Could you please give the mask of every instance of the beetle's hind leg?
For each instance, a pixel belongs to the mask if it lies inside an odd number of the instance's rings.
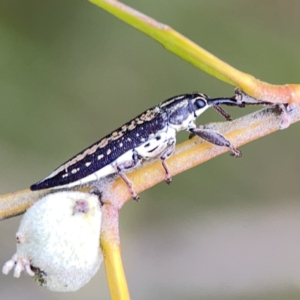
[[[140,198],[138,194],[134,191],[132,183],[126,175],[124,171],[127,170],[128,170],[136,166],[140,163],[141,159],[135,150],[133,150],[132,160],[131,161],[127,161],[123,163],[118,165],[117,163],[116,168],[118,174],[126,184],[127,185],[134,200],[138,201]]]
[[[233,156],[238,157],[242,155],[241,151],[234,147],[230,141],[226,139],[223,135],[215,131],[208,129],[206,129],[199,127],[195,128],[190,128],[189,131],[194,135],[196,135],[209,142],[215,145],[219,146],[228,147],[231,151]]]

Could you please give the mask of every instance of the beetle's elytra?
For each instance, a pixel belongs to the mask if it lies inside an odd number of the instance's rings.
[[[155,157],[159,157],[166,172],[166,181],[169,183],[171,179],[165,160],[173,153],[176,141],[176,132],[183,130],[189,131],[192,135],[197,135],[209,142],[221,146],[229,147],[234,156],[241,156],[240,151],[233,146],[227,139],[220,134],[214,131],[201,129],[196,127],[195,122],[196,118],[201,115],[204,111],[210,107],[215,107],[225,118],[230,119],[230,116],[219,107],[219,105],[245,106],[242,102],[237,101],[234,97],[230,98],[219,98],[211,99],[206,95],[198,93],[179,95],[171,98],[154,107],[149,109],[92,145],[81,152],[60,166],[44,179],[32,185],[30,190],[36,190],[53,188],[68,188],[86,184],[98,180],[111,174],[117,173],[126,183],[130,189],[134,199],[138,199],[138,195],[134,191],[130,182],[124,172],[136,166],[143,160],[147,160]]]

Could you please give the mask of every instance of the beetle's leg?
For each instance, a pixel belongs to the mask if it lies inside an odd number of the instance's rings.
[[[118,174],[126,184],[127,185],[134,200],[139,201],[140,198],[139,195],[136,194],[134,190],[131,182],[122,170],[119,170],[119,167],[118,169]]]
[[[205,129],[197,127],[198,128],[190,128],[189,130],[192,134],[196,135],[209,142],[215,145],[227,147],[232,151],[232,155],[236,157],[240,157],[242,155],[240,150],[239,150],[232,145],[230,141],[226,139],[223,135],[215,131],[209,129]]]
[[[218,105],[212,105],[213,108],[223,116],[224,116],[227,121],[232,121],[233,119],[225,110]],[[189,136],[189,139],[193,138],[196,134],[192,132],[191,132]]]
[[[160,158],[161,162],[166,174],[166,178],[165,179],[167,184],[170,184],[172,180],[172,178],[170,174],[169,169],[165,161],[165,160],[173,154],[175,150],[175,141],[174,139],[170,139],[168,143],[168,147],[164,150],[160,156]]]
[[[134,167],[139,163],[141,159],[135,150],[133,150],[132,160],[130,161],[128,161],[116,166],[117,172],[120,177],[121,177],[128,187],[134,200],[138,201],[140,198],[135,192],[132,185],[131,181],[128,178],[124,172],[126,170],[130,169]]]
[[[259,105],[274,106],[274,105],[278,106],[282,120],[280,125],[280,129],[285,129],[290,126],[291,121],[290,114],[293,109],[294,109],[294,105],[290,105],[286,103],[273,103],[271,102],[258,100],[247,94],[238,88],[236,88],[235,91],[235,99],[241,103],[245,105]]]
[[[212,105],[213,108],[223,116],[224,116],[227,121],[232,121],[233,119],[224,109],[217,105]]]

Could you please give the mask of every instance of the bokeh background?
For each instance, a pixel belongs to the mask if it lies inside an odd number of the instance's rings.
[[[86,1],[72,0],[28,1],[0,0],[0,193],[6,193],[26,188],[49,173],[60,164],[87,146],[146,109],[174,95],[199,90],[211,96],[233,95],[233,87],[211,77],[166,51],[159,44],[102,10]],[[130,202],[121,210],[121,236],[124,263],[132,299],[208,299],[212,300],[235,299],[300,299],[300,161],[299,157],[300,143],[299,135],[300,123],[243,147],[242,159],[233,159],[227,153],[174,178],[171,186],[161,184],[141,194],[140,203]],[[299,57],[300,41],[299,1],[231,0],[223,1],[193,0],[125,0],[127,4],[171,26],[222,59],[239,69],[271,83],[299,83],[300,61]],[[27,275],[18,279],[0,274],[0,299],[110,299],[103,266],[88,285],[78,292],[69,294],[52,293],[38,286]],[[15,252],[14,236],[21,218],[17,217],[0,223],[0,266]],[[200,123],[224,120],[212,109],[200,117]],[[231,108],[230,112],[235,117],[248,113],[250,109]],[[182,141],[188,134],[179,134]]]

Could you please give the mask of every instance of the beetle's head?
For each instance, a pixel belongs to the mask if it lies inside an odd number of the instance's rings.
[[[193,109],[196,117],[197,117],[203,113],[206,109],[210,107],[222,105],[235,106],[244,107],[245,105],[244,103],[238,100],[233,97],[229,98],[230,97],[218,98],[210,98],[206,95],[201,93],[194,93],[192,94],[192,98],[191,100],[193,105]]]

